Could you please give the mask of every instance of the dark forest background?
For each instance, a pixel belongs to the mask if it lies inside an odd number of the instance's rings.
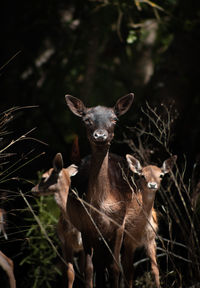
[[[138,123],[146,122],[143,110],[150,106],[162,117],[166,118],[166,111],[171,114],[169,152],[178,155],[178,164],[184,171],[184,180],[189,188],[193,175],[197,184],[199,179],[199,169],[193,170],[199,165],[200,119],[200,91],[199,87],[200,63],[200,2],[193,0],[168,0],[164,1],[134,0],[111,0],[35,1],[7,1],[1,4],[0,87],[1,136],[0,140],[1,158],[1,179],[0,183],[1,205],[7,212],[7,226],[8,242],[1,236],[1,250],[14,260],[17,287],[28,287],[25,283],[29,283],[30,265],[22,264],[24,258],[30,253],[25,226],[33,225],[30,215],[25,211],[27,207],[21,196],[20,191],[29,195],[29,201],[38,208],[29,192],[38,177],[38,171],[50,168],[53,157],[57,152],[62,152],[66,166],[71,163],[71,157],[73,141],[78,134],[81,158],[89,153],[89,146],[80,120],[69,111],[64,98],[65,94],[70,94],[83,100],[86,106],[100,105],[113,106],[118,98],[131,92],[135,94],[134,102],[129,112],[121,118],[116,128],[115,139],[111,147],[112,151],[123,156],[127,153],[134,153],[130,144],[135,138],[134,130]],[[172,279],[168,287],[190,287],[199,281],[199,267],[195,270],[196,280],[192,272],[184,274],[187,269],[185,265],[181,276]],[[153,140],[148,143],[148,147],[152,152],[149,160],[159,165],[167,157],[166,149],[161,149]],[[36,284],[29,287],[54,287],[42,282],[41,286]],[[27,279],[21,280],[25,270]],[[179,238],[174,231],[174,240]],[[7,147],[13,141],[12,145]]]

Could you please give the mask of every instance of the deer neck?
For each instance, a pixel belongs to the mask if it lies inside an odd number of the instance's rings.
[[[146,183],[143,183],[141,186],[141,191],[142,197],[143,207],[147,214],[150,214],[152,210],[154,203],[156,191],[154,190],[149,189],[146,185]]]
[[[109,153],[109,149],[105,149],[101,150],[93,149],[92,154],[90,170],[89,182],[88,189],[88,199],[90,202],[97,203],[97,204],[103,201],[106,197],[110,191],[110,183],[108,173],[108,165]]]
[[[54,197],[56,202],[63,212],[66,212],[66,205],[68,196],[69,188],[69,180],[64,170],[64,168],[60,173],[58,180],[58,192],[55,193]]]

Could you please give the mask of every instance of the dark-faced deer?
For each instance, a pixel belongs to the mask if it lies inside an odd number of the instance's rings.
[[[42,175],[42,179],[39,184],[32,188],[32,192],[37,196],[42,195],[48,195],[53,194],[56,202],[61,210],[61,213],[57,227],[57,231],[61,244],[63,256],[67,264],[67,270],[68,286],[69,288],[73,287],[73,283],[75,278],[75,273],[73,267],[73,259],[74,253],[78,253],[83,251],[82,241],[80,233],[71,223],[68,216],[66,212],[66,205],[71,181],[70,177],[75,175],[78,171],[77,167],[73,164],[67,168],[63,168],[63,161],[61,153],[57,153],[53,160],[53,167]],[[66,277],[66,275],[63,276]]]
[[[79,221],[73,224],[81,231],[86,258],[85,279],[86,277],[86,287],[93,287],[92,274],[93,276],[93,264],[95,269],[96,273],[96,284],[100,287],[105,287],[103,272],[106,266],[109,270],[111,286],[118,287],[119,269],[119,256],[123,233],[122,227],[124,219],[126,203],[127,199],[130,194],[130,189],[123,177],[121,168],[124,168],[126,164],[122,158],[116,155],[108,153],[114,134],[114,129],[119,116],[127,112],[133,101],[134,95],[131,93],[119,99],[113,108],[98,106],[90,108],[86,108],[82,101],[70,95],[66,95],[66,102],[71,111],[82,120],[87,132],[87,137],[90,143],[92,152],[91,157],[88,157],[84,164],[80,169],[78,175],[79,179],[88,177],[87,185],[79,185],[78,192],[81,194],[85,193],[85,199],[88,204],[84,208],[78,200],[74,197],[68,201],[67,206],[68,212],[73,222],[73,212],[81,215]],[[115,259],[114,261],[111,255],[111,251]],[[92,264],[92,256],[94,250],[93,262]],[[111,248],[109,250],[106,244]]]
[[[132,288],[133,284],[133,261],[134,251],[139,247],[144,246],[151,262],[152,272],[155,278],[156,288],[160,287],[159,275],[159,271],[156,258],[156,233],[158,229],[158,225],[156,212],[153,207],[156,191],[159,189],[163,176],[171,170],[176,160],[177,156],[174,156],[164,161],[161,168],[151,165],[142,167],[139,161],[134,157],[128,154],[126,156],[130,169],[135,173],[139,175],[139,180],[135,183],[137,187],[136,193],[133,195],[133,199],[128,205],[125,220],[125,231],[128,231],[124,235],[122,254],[122,264],[124,272],[126,287]]]

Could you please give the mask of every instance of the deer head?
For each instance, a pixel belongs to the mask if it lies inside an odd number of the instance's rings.
[[[78,171],[78,167],[73,164],[71,165],[67,168],[63,168],[63,160],[62,155],[61,153],[57,153],[54,158],[53,161],[53,168],[50,169],[44,173],[43,173],[42,177],[41,182],[34,187],[33,187],[31,191],[37,195],[44,195],[53,194],[57,192],[61,189],[62,189],[62,185],[66,185],[65,189],[66,188],[69,187],[71,183],[70,177],[76,175]],[[65,173],[62,176],[61,173]],[[64,182],[66,184],[61,184]],[[64,176],[65,174],[65,177],[61,177]]]
[[[133,92],[129,94],[124,96],[119,99],[118,100],[113,108],[103,107],[105,106],[99,106],[88,108],[86,108],[82,101],[79,99],[70,95],[65,96],[67,104],[70,110],[77,116],[81,118],[87,131],[87,135],[89,140],[92,145],[100,146],[101,145],[109,145],[114,136],[114,128],[118,119],[118,117],[126,113],[129,109],[133,101],[134,96]]]
[[[161,168],[158,167],[153,165],[149,165],[144,167],[141,166],[140,162],[136,158],[131,155],[127,154],[126,156],[129,166],[132,171],[140,176],[141,176],[142,181],[145,186],[146,187],[151,190],[155,190],[155,191],[159,189],[161,181],[165,174],[169,173],[172,169],[176,161],[177,157],[176,155],[175,155],[164,161]]]

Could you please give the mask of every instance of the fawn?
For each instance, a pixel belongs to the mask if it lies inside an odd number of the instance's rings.
[[[158,224],[156,212],[153,207],[156,193],[160,186],[163,176],[171,170],[177,158],[175,155],[164,161],[161,168],[151,165],[142,167],[139,161],[134,157],[128,154],[126,156],[130,169],[135,173],[139,175],[139,179],[136,184],[137,190],[133,197],[132,201],[128,204],[125,219],[125,231],[124,236],[122,254],[122,265],[124,272],[126,288],[127,287],[131,288],[133,284],[133,261],[134,251],[139,247],[144,246],[150,259],[152,271],[155,279],[156,287],[160,287],[159,272],[156,257],[156,243],[155,239],[158,228]]]
[[[67,270],[68,286],[69,288],[73,287],[73,283],[75,278],[75,274],[73,266],[73,259],[74,253],[78,253],[83,251],[82,242],[81,236],[79,231],[72,225],[70,220],[66,212],[66,205],[68,197],[70,184],[71,182],[70,177],[75,176],[78,171],[77,167],[72,164],[67,168],[63,168],[63,161],[61,153],[57,153],[53,160],[53,167],[42,175],[42,179],[41,182],[32,188],[32,192],[37,196],[42,195],[49,195],[53,194],[56,202],[61,210],[61,213],[57,227],[57,233],[59,238],[61,242],[62,251],[64,259],[67,263]]]

